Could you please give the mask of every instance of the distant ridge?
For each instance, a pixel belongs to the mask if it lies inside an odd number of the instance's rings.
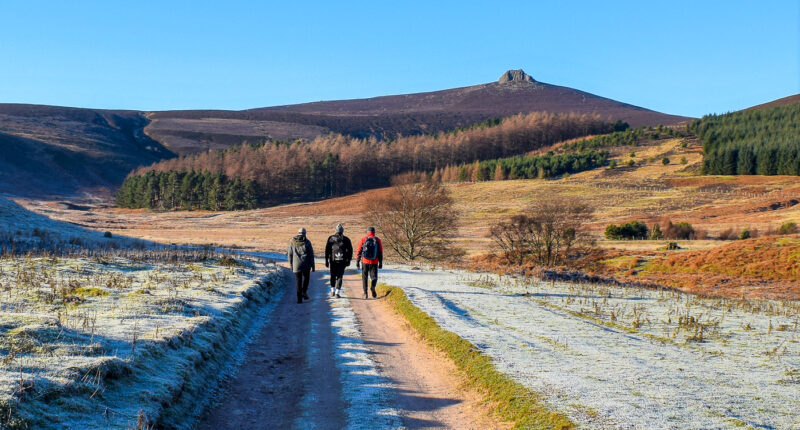
[[[36,105],[0,104],[0,192],[31,196],[80,194],[85,192],[107,194],[118,186],[131,169],[173,156],[227,148],[236,144],[309,139],[331,132],[360,137],[393,138],[397,136],[439,132],[467,126],[490,119],[533,112],[593,114],[610,121],[623,120],[634,126],[680,123],[691,118],[661,113],[578,90],[537,81],[522,69],[505,71],[495,82],[430,92],[258,108],[239,111],[211,110],[156,111],[150,112],[72,108]]]
[[[745,109],[746,110],[761,109],[779,106],[792,105],[790,104],[800,103],[800,93],[795,95],[789,96],[778,99],[765,103],[753,106]]]

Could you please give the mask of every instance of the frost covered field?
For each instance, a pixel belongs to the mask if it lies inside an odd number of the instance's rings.
[[[382,282],[403,288],[413,303],[431,315],[443,328],[458,334],[490,355],[499,369],[545,397],[548,402],[584,428],[706,429],[747,427],[785,429],[800,428],[800,303],[733,299],[706,299],[677,292],[566,283],[536,282],[517,278],[446,271],[414,270],[394,268],[381,272]]]
[[[208,401],[218,375],[236,354],[248,329],[264,309],[263,304],[274,294],[281,275],[277,268],[261,259],[204,254],[200,251],[161,250],[157,251],[106,251],[91,257],[0,257],[0,422],[9,427],[28,425],[33,428],[129,428],[145,424],[162,424],[171,427],[187,425]]]

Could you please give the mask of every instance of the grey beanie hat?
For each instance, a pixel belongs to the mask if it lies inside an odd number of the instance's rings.
[[[340,223],[336,225],[335,229],[336,233],[343,233],[344,229],[343,225]]]
[[[371,226],[367,228],[367,232],[371,233],[375,233],[375,228],[372,226]]]
[[[306,233],[306,229],[301,227],[300,229],[299,227],[298,234],[303,235],[307,234]]]

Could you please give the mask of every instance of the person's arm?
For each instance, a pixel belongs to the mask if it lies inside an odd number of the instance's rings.
[[[383,249],[382,242],[380,238],[376,238],[378,243],[378,257],[379,263],[378,267],[382,269],[383,263]]]
[[[363,245],[365,238],[362,238],[359,243],[357,252],[357,256],[356,267],[359,268],[361,264],[362,258],[362,253]]]
[[[349,238],[345,237],[345,254],[347,265],[348,266],[349,266],[351,261],[353,258],[353,249],[351,240]]]
[[[311,269],[312,272],[315,272],[315,261],[313,247],[310,241],[307,240],[307,244],[310,257],[310,261]]]
[[[293,261],[293,253],[292,244],[290,241],[287,252],[287,258],[289,265],[290,270],[294,270],[292,269]]]
[[[332,251],[332,243],[330,237],[326,243],[325,250],[325,266],[329,268],[330,259]]]

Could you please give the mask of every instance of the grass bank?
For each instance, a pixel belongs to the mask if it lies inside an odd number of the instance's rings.
[[[475,346],[456,334],[441,328],[434,319],[414,305],[400,288],[379,284],[380,295],[385,296],[394,309],[403,316],[422,337],[449,356],[464,375],[470,387],[484,393],[485,399],[492,407],[494,413],[502,419],[513,423],[515,429],[570,429],[576,427],[566,416],[548,409],[544,404],[540,395],[535,393],[501,373],[495,367],[489,357],[484,354]]]

